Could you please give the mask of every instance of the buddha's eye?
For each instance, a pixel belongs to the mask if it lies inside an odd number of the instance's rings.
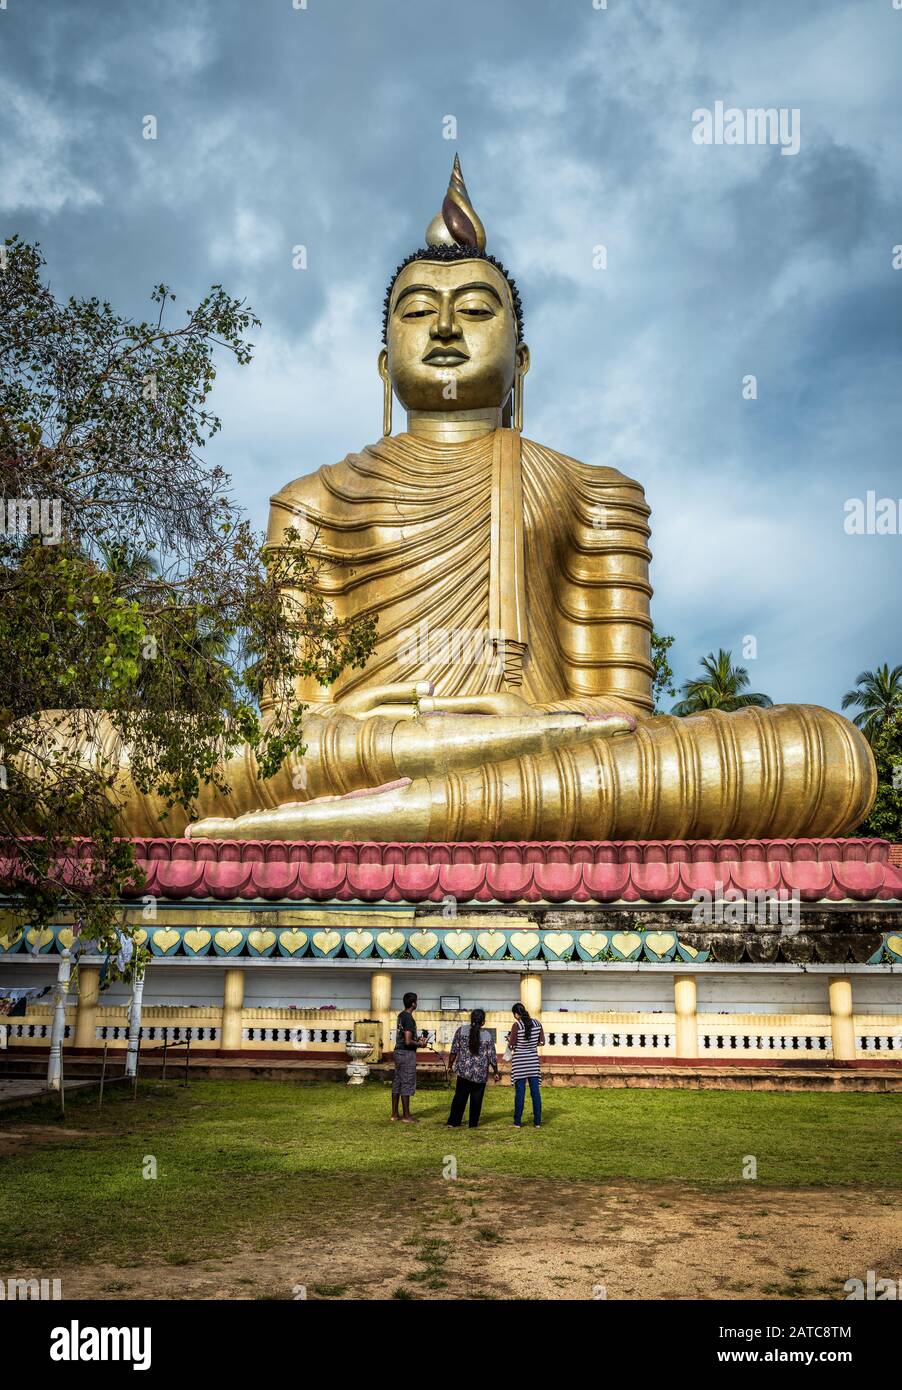
[[[494,316],[493,311],[487,306],[475,304],[457,306],[457,313],[465,317],[484,319]]]
[[[421,309],[415,309],[407,311],[401,316],[406,319],[410,319],[428,316],[435,311],[431,308],[423,308]]]

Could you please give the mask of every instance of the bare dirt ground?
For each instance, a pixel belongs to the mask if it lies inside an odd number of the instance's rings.
[[[66,1142],[71,1139],[84,1140],[84,1133],[83,1129],[67,1128],[59,1124],[49,1124],[45,1125],[28,1122],[19,1124],[10,1128],[0,1128],[0,1157],[30,1151],[36,1144],[45,1145],[57,1142]],[[112,1132],[98,1129],[93,1132],[94,1138],[103,1138]]]
[[[64,1298],[317,1299],[619,1299],[843,1299],[845,1281],[874,1269],[880,1278],[902,1275],[902,1223],[897,1195],[890,1191],[765,1189],[752,1182],[727,1192],[688,1189],[676,1184],[533,1181],[504,1192],[495,1182],[469,1180],[424,1185],[379,1209],[356,1207],[351,1189],[346,1212],[298,1212],[298,1232],[273,1231],[223,1257],[184,1264],[98,1264],[70,1266],[60,1270]]]

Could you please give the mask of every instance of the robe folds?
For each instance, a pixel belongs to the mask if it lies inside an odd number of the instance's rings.
[[[330,703],[372,685],[429,679],[440,697],[512,689],[536,707],[596,708],[599,698],[606,709],[651,712],[649,509],[640,486],[613,469],[586,465],[505,429],[464,443],[438,443],[408,434],[388,437],[285,487],[272,498],[268,541],[275,546],[290,526],[312,541],[314,553],[323,564],[321,591],[342,619],[373,615],[378,621],[376,648],[364,671],[346,671],[328,691],[309,684],[298,693],[313,704]]]

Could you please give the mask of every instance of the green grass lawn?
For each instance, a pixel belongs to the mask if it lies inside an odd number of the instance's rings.
[[[0,1261],[38,1259],[188,1262],[246,1240],[261,1244],[312,1222],[348,1221],[349,1190],[358,1214],[397,1204],[400,1192],[416,1191],[417,1180],[440,1179],[445,1155],[456,1156],[459,1178],[553,1178],[602,1181],[625,1179],[713,1186],[741,1185],[744,1155],[757,1157],[759,1187],[851,1186],[867,1189],[899,1187],[902,1107],[895,1095],[545,1089],[545,1122],[541,1130],[510,1128],[512,1092],[507,1086],[488,1091],[480,1130],[446,1130],[448,1092],[424,1091],[413,1102],[419,1125],[388,1124],[389,1097],[387,1087],[248,1081],[197,1081],[186,1090],[176,1083],[143,1083],[137,1102],[113,1092],[98,1113],[96,1096],[69,1099],[65,1122],[37,1109],[4,1115],[0,1124],[9,1131],[40,1123],[68,1131],[59,1137],[40,1133],[0,1161]],[[141,1176],[147,1156],[157,1159],[156,1181]]]

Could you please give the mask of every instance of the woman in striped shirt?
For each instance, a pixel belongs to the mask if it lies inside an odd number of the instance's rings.
[[[515,1021],[508,1040],[512,1054],[511,1065],[511,1078],[515,1086],[514,1127],[520,1128],[524,1106],[527,1082],[530,1090],[534,1127],[540,1127],[542,1112],[540,1084],[540,1066],[537,1048],[546,1042],[541,1022],[532,1018],[522,1003],[516,1003],[512,1010]]]

